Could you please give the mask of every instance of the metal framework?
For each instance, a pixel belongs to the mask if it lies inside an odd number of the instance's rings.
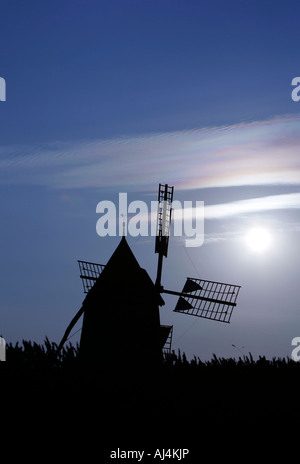
[[[209,319],[229,323],[233,309],[236,305],[236,301],[241,287],[237,285],[228,284],[224,283],[192,278],[188,278],[181,294],[177,293],[179,297],[177,304],[174,311]],[[167,291],[165,292],[176,294],[175,292]]]
[[[158,200],[157,223],[156,234],[155,251],[158,255],[157,275],[155,285],[159,290],[161,286],[162,266],[163,262],[163,256],[167,257],[169,239],[171,223],[172,207],[173,197],[173,193],[174,187],[168,186],[168,184],[163,185],[159,184]]]
[[[160,254],[160,253],[167,257],[168,244],[169,240],[172,210],[173,194],[174,187],[166,185],[159,184],[158,201],[157,221],[156,234],[155,252]]]
[[[173,326],[163,325],[160,326],[161,331],[163,331],[165,336],[165,341],[163,346],[163,350],[162,350],[164,354],[168,354],[171,353],[171,349],[173,330]]]
[[[88,293],[88,292],[93,286],[98,277],[99,277],[105,266],[105,265],[89,262],[78,260],[79,267],[80,271],[80,277],[82,280],[84,291],[84,293]]]

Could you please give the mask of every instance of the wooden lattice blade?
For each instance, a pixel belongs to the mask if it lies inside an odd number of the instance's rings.
[[[173,330],[173,326],[164,325],[160,325],[160,329],[161,341],[162,349],[164,353],[170,353],[171,351],[172,338]]]
[[[80,271],[80,277],[82,280],[83,285],[84,293],[88,293],[89,291],[93,286],[98,277],[99,277],[105,266],[106,265],[90,262],[89,262],[78,260],[79,267]]]
[[[199,279],[192,278],[188,278],[181,293],[168,291],[166,293],[178,294],[179,298],[174,311],[209,319],[229,323],[234,309],[240,288],[240,286],[236,285]]]

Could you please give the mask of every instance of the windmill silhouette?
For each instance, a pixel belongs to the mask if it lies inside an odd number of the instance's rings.
[[[100,360],[104,363],[117,365],[131,358],[136,363],[156,363],[162,359],[162,354],[171,350],[173,326],[160,325],[159,307],[165,305],[162,294],[169,294],[177,296],[178,300],[174,311],[229,324],[241,286],[188,277],[181,292],[166,289],[161,285],[163,259],[167,257],[171,223],[173,195],[174,187],[159,184],[155,250],[158,255],[158,261],[155,285],[146,271],[140,267],[127,242],[124,234],[118,246],[106,265],[78,260],[84,292],[86,296],[81,307],[67,328],[58,348],[60,350],[68,338],[71,331],[79,319],[83,314],[83,320],[79,352],[82,358],[88,360]]]

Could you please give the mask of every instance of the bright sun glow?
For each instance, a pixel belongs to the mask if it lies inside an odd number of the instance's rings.
[[[254,228],[247,234],[246,238],[246,242],[250,249],[256,252],[262,252],[266,250],[270,247],[272,240],[272,238],[270,234],[266,229],[260,228]]]

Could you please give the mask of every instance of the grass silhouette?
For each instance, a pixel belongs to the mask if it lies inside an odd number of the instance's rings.
[[[24,340],[20,343],[6,345],[6,362],[0,363],[0,377],[2,394],[7,398],[13,398],[21,404],[40,404],[42,408],[60,405],[63,409],[83,407],[96,412],[107,421],[117,417],[135,417],[140,421],[146,418],[164,421],[166,417],[180,419],[191,418],[208,427],[224,426],[231,423],[248,424],[289,423],[293,420],[297,420],[300,414],[300,407],[297,400],[297,390],[300,379],[300,364],[288,358],[275,358],[268,360],[262,355],[255,361],[251,354],[238,358],[221,358],[214,355],[210,361],[202,361],[198,356],[188,361],[184,353],[174,351],[165,356],[161,366],[149,372],[145,366],[137,366],[135,373],[131,372],[126,373],[126,359],[123,360],[124,368],[122,374],[115,372],[113,366],[110,374],[103,370],[100,362],[87,368],[80,363],[78,345],[67,344],[59,354],[57,350],[57,344],[46,339],[42,345]]]

